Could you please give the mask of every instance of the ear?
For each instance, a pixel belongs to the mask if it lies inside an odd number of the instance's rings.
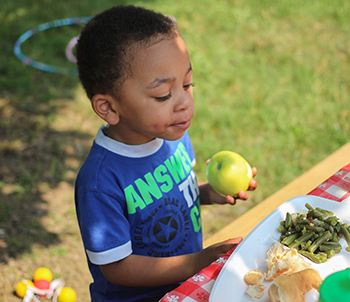
[[[119,121],[119,112],[117,109],[117,103],[116,99],[112,96],[108,95],[97,94],[92,97],[91,102],[93,109],[97,115],[111,125],[116,125]]]

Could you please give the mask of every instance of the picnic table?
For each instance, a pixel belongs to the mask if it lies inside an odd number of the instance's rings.
[[[291,198],[301,195],[310,195],[317,196],[345,203],[350,204],[350,142],[349,142],[322,161],[290,183],[254,207],[245,213],[221,230],[205,241],[204,247],[224,240],[230,238],[248,235],[260,222],[279,206]],[[178,287],[164,296],[159,302],[208,302],[210,294],[216,279],[227,260],[234,251],[233,249],[187,280]]]

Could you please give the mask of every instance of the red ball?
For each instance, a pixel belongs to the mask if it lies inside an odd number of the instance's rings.
[[[38,288],[38,289],[45,290],[50,288],[50,282],[46,280],[42,279],[40,280],[35,280],[34,282],[34,286]]]

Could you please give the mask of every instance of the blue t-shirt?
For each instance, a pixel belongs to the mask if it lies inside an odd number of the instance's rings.
[[[90,287],[91,297],[93,302],[122,301],[133,301],[144,298],[162,295],[176,287],[179,284],[157,287],[124,287],[115,285],[107,281],[101,272],[99,266],[121,260],[132,254],[154,257],[167,257],[198,252],[202,249],[202,234],[199,203],[199,191],[195,174],[192,168],[195,162],[194,152],[187,132],[181,139],[174,141],[155,139],[143,145],[126,145],[107,137],[102,126],[99,130],[90,152],[77,177],[75,193],[77,216],[90,270],[94,280]]]

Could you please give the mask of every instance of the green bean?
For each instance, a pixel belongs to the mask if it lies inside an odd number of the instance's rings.
[[[293,229],[286,231],[284,234],[288,236],[293,234],[298,233],[298,231],[294,229]]]
[[[290,236],[285,237],[282,241],[283,244],[288,245],[292,243],[298,236],[298,235],[296,232],[295,234],[291,234]]]
[[[294,248],[298,249],[298,248],[301,244],[301,242],[297,242],[295,241],[288,245],[289,248]]]
[[[311,253],[306,251],[299,251],[300,254],[308,258],[312,261],[316,263],[322,263],[327,261],[327,257],[324,257],[324,255],[316,254]]]
[[[307,241],[314,236],[315,232],[308,232],[310,233],[306,233],[306,234],[299,237],[294,240],[295,242],[299,242],[300,243],[305,241],[305,242]]]
[[[295,221],[296,224],[307,224],[311,221],[309,219],[303,218],[297,218]]]
[[[315,209],[314,209],[310,211],[309,211],[307,215],[307,217],[315,217],[323,221],[327,218],[328,218],[328,215],[321,212]]]
[[[331,238],[332,242],[334,242],[338,243],[339,241],[338,235],[337,232],[335,232],[333,233],[333,237],[332,240]]]
[[[319,246],[324,242],[331,238],[332,236],[332,234],[328,231],[326,232],[314,241],[312,245],[308,248],[309,252],[314,253]]]
[[[342,225],[341,226],[340,228],[342,233],[343,233],[344,237],[348,244],[349,246],[350,244],[350,233],[347,229],[347,228]]]
[[[325,223],[325,222],[320,220],[316,218],[312,220],[313,225],[317,227],[323,227]]]
[[[285,224],[285,228],[287,229],[291,227],[292,227],[292,217],[288,211],[286,214]]]
[[[296,231],[301,232],[303,228],[303,226],[298,224],[297,223],[294,227]]]
[[[305,206],[309,211],[313,210],[312,206],[310,204],[306,203]]]
[[[316,206],[316,210],[317,210],[323,213],[328,215],[329,216],[334,216],[334,213],[330,211],[317,207]]]
[[[332,249],[327,251],[326,252],[327,258],[330,258],[334,256],[334,255],[338,252]]]
[[[280,225],[278,230],[279,230],[280,233],[285,233],[286,232],[286,228],[284,226]]]
[[[344,237],[348,244],[347,251],[350,252],[350,225],[343,223],[341,223],[338,217],[334,216],[333,212],[317,207],[313,208],[310,204],[306,203],[305,206],[308,210],[308,212],[304,211],[303,213],[286,213],[285,221],[281,221],[278,229],[281,234],[279,240],[283,244],[298,250],[300,254],[317,263],[325,262],[329,258],[340,252],[342,248],[339,242],[339,236],[344,236]]]
[[[301,232],[302,235],[305,235],[307,232],[307,230],[305,226],[304,226]]]
[[[326,253],[332,250],[336,253],[340,253],[341,251],[341,246],[336,247],[327,245],[320,245],[319,249],[321,250],[319,251],[326,252]]]
[[[325,222],[334,227],[334,225],[335,227],[338,221],[337,217],[333,216],[328,218],[327,218]]]
[[[325,228],[321,227],[313,227],[315,228],[311,229],[317,233],[323,233],[327,230]]]
[[[310,240],[309,239],[303,247],[302,245],[302,250],[306,250],[305,251],[309,248],[310,245],[311,247],[312,241]]]
[[[324,245],[336,247],[341,247],[341,245],[339,243],[331,241],[326,241],[328,242],[325,242],[321,245]]]

